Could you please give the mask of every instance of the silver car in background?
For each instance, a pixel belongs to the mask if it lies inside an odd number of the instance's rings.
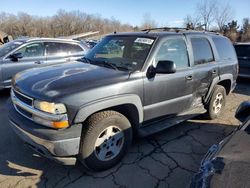
[[[43,38],[26,38],[12,41],[7,43],[0,47],[0,90],[11,86],[11,80],[14,75],[19,72],[27,69],[42,66],[47,66],[69,62],[71,62],[80,58],[87,52],[89,48],[84,44],[78,41],[74,40],[65,39]]]

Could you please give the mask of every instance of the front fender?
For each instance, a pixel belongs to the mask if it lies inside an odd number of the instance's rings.
[[[139,117],[139,122],[141,123],[143,120],[143,109],[141,100],[139,96],[131,94],[126,94],[128,95],[121,95],[109,98],[105,98],[100,100],[89,103],[82,106],[81,107],[78,111],[76,116],[74,120],[74,123],[81,123],[85,121],[88,117],[96,112],[109,108],[114,107],[120,105],[131,104],[135,106],[138,111]]]

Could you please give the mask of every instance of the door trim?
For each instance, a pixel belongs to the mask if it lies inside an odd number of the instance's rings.
[[[149,110],[155,108],[156,108],[170,104],[178,101],[188,99],[188,98],[192,98],[193,95],[191,94],[190,94],[176,98],[165,101],[163,101],[156,103],[148,105],[143,107],[145,111],[146,110]]]

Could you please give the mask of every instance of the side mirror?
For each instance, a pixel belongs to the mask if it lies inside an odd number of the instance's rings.
[[[237,119],[241,122],[245,122],[250,115],[250,101],[244,101],[246,102],[242,102],[239,106],[237,110],[236,109],[235,118]]]
[[[147,76],[149,79],[154,77],[157,73],[162,74],[171,74],[176,72],[176,66],[174,62],[172,61],[158,61],[158,63],[156,67],[156,69],[154,66],[150,66],[147,72]]]
[[[156,74],[157,73],[164,74],[168,74],[175,73],[176,71],[176,66],[174,62],[172,61],[158,61],[158,63],[155,69]]]
[[[15,62],[19,60],[18,59],[24,58],[23,57],[23,56],[21,52],[19,52],[17,53],[11,54],[9,57],[11,60]]]

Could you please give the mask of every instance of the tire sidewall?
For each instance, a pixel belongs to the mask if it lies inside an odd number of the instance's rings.
[[[80,152],[80,156],[81,160],[83,159],[85,164],[92,169],[97,170],[104,170],[113,166],[120,161],[123,156],[125,155],[126,151],[131,143],[132,141],[132,130],[131,125],[127,118],[120,114],[115,114],[103,119],[95,124],[89,133],[82,136],[82,142]],[[100,161],[97,157],[95,153],[95,143],[99,135],[109,126],[115,126],[119,128],[124,134],[124,142],[122,148],[120,152],[117,156],[112,159],[108,161]],[[89,125],[84,125],[87,126]]]
[[[222,112],[225,106],[226,102],[226,92],[223,86],[219,86],[217,85],[210,100],[209,105],[208,111],[210,119],[214,119],[218,117]],[[223,99],[222,106],[219,112],[217,113],[214,112],[213,108],[213,104],[216,98],[217,94],[219,94],[220,92],[223,96]]]

